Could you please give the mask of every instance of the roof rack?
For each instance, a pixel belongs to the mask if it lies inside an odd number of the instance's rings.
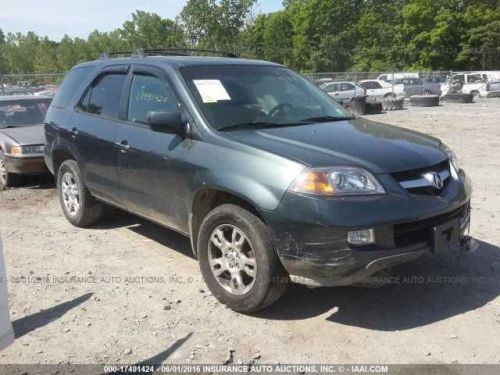
[[[207,49],[185,48],[160,48],[158,49],[139,49],[134,52],[133,57],[143,57],[159,55],[176,56],[185,56],[208,55],[235,58],[239,57],[236,54],[228,52]]]
[[[131,51],[122,51],[120,52],[104,52],[100,55],[99,59],[103,60],[105,59],[109,59],[115,57],[129,57],[134,53]]]
[[[138,58],[150,56],[217,56],[233,58],[239,57],[233,53],[219,51],[206,49],[184,48],[169,48],[147,49],[141,49],[143,48],[133,51],[109,52],[105,52],[100,55],[100,59],[107,59],[121,57],[131,57]]]

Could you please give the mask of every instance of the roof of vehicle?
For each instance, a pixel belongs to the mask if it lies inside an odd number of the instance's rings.
[[[357,84],[357,82],[351,81],[344,80],[340,81],[330,81],[326,83],[325,84],[325,85],[333,83],[340,84],[340,83],[344,83]]]
[[[111,58],[101,59],[76,65],[79,66],[77,67],[91,65],[104,67],[105,66],[121,64],[144,64],[161,66],[164,65],[170,65],[177,68],[190,66],[211,65],[252,65],[275,66],[281,66],[278,64],[265,61],[240,58],[222,57],[194,56],[148,56],[146,57]]]
[[[0,96],[0,102],[15,101],[35,101],[52,100],[52,98],[43,96],[25,95],[6,95],[4,96]]]

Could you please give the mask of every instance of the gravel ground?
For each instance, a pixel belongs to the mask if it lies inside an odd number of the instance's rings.
[[[266,311],[252,316],[235,313],[221,305],[210,295],[200,277],[197,263],[192,257],[188,239],[166,229],[125,214],[86,230],[73,228],[62,216],[51,179],[32,179],[23,186],[0,193],[0,226],[9,277],[10,310],[17,337],[16,342],[0,354],[0,363],[135,363],[151,359],[155,362],[186,363],[224,363],[232,355],[233,363],[326,363],[500,363],[500,248],[499,213],[500,199],[500,101],[491,99],[472,104],[448,104],[433,108],[413,108],[370,116],[374,120],[400,125],[439,137],[456,151],[461,163],[474,181],[472,233],[481,245],[477,251],[458,260],[451,256],[437,259],[430,256],[395,269],[391,285],[368,289],[351,287],[310,289],[294,284],[280,302]]]

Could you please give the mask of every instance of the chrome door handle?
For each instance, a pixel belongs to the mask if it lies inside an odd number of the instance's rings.
[[[130,148],[130,146],[126,140],[124,140],[120,143],[115,143],[115,146],[120,149],[122,153],[126,153]]]

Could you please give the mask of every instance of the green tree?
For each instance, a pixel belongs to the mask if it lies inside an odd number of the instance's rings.
[[[42,39],[40,39],[36,47],[36,52],[33,64],[34,72],[39,73],[54,73],[58,72],[57,59],[57,43],[49,40],[46,36]]]
[[[252,57],[266,60],[288,65],[293,65],[293,26],[286,12],[284,11],[279,11],[267,15],[263,13],[257,17],[252,25],[248,28],[244,34],[243,42],[245,53]]]
[[[399,21],[398,9],[402,6],[403,1],[399,0],[393,1],[379,0],[366,1],[362,9],[361,14],[356,26],[356,45],[352,59],[353,64],[352,69],[356,71],[381,71],[402,68],[404,64],[401,56],[404,49],[402,45],[396,29]]]
[[[462,39],[462,49],[457,57],[457,61],[466,69],[480,69],[487,70],[500,68],[500,7],[492,1],[492,5],[488,5],[484,3],[475,4],[471,4],[463,14],[465,29]]]
[[[355,47],[356,24],[358,20],[362,2],[361,0],[308,0],[300,1],[296,0],[289,2],[286,10],[290,15],[293,26],[293,55],[294,65],[308,71],[343,71],[351,66],[352,53]]]
[[[34,32],[29,32],[25,35],[20,33],[8,33],[6,39],[7,46],[5,50],[5,54],[7,62],[10,67],[11,73],[33,73],[35,69],[34,63],[40,38]]]
[[[125,44],[135,48],[157,48],[180,47],[184,45],[184,40],[183,31],[179,25],[174,21],[169,19],[165,19],[156,14],[142,11],[136,11],[132,16],[132,20],[125,22],[120,32]]]
[[[187,37],[191,44],[203,48],[232,51],[239,53],[241,49],[242,39],[242,33],[252,7],[256,0],[189,0],[179,16]]]
[[[7,46],[6,42],[5,35],[1,29],[0,30],[0,75],[5,74],[9,72],[9,68],[8,63],[6,57],[6,50]]]

